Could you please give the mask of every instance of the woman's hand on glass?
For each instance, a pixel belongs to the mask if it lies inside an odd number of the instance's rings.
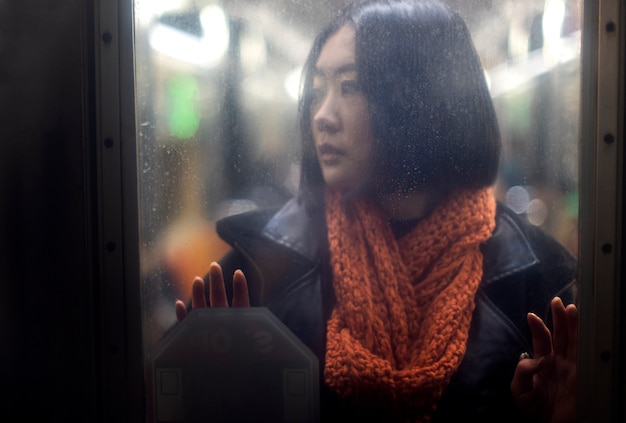
[[[566,307],[558,296],[552,300],[551,304],[554,334],[552,334],[543,321],[537,315],[529,313],[528,322],[533,338],[533,345],[534,353],[532,359],[523,353],[517,366],[511,386],[513,397],[520,410],[543,422],[558,423],[575,422],[577,417],[576,405],[577,395],[577,383],[576,378],[578,338],[578,311],[575,305],[571,304]]]
[[[226,293],[222,268],[217,262],[212,262],[209,268],[209,306],[215,308],[220,308],[229,307],[229,305]],[[250,307],[247,281],[244,273],[240,270],[235,270],[233,277],[233,290],[232,307]],[[191,302],[192,308],[207,308],[207,299],[205,293],[205,283],[203,278],[196,276],[192,284],[192,289]],[[187,315],[187,307],[183,301],[179,300],[175,304],[176,316],[178,321],[182,321]]]

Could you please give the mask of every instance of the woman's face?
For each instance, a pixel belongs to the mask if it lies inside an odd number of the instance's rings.
[[[355,57],[355,31],[351,25],[346,25],[328,39],[321,51],[313,72],[311,114],[313,138],[317,156],[326,185],[333,189],[342,191],[356,187],[363,179],[371,162],[370,158],[373,144],[373,139],[367,102],[359,88]]]

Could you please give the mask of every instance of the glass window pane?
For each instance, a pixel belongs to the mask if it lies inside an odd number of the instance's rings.
[[[300,140],[298,118],[298,97],[302,67],[314,36],[347,2],[343,0],[208,0],[184,1],[134,0],[135,16],[141,255],[145,347],[148,352],[175,322],[174,303],[176,299],[189,300],[193,276],[206,274],[210,262],[221,258],[230,248],[216,235],[215,222],[223,217],[254,209],[278,207],[296,193],[299,181]],[[578,166],[581,0],[502,1],[480,0],[446,0],[466,21],[483,65],[500,126],[503,147],[496,191],[497,198],[525,219],[553,236],[576,256],[578,251]]]

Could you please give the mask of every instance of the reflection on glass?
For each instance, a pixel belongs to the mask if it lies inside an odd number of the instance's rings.
[[[300,158],[297,116],[301,69],[315,33],[347,2],[343,1],[198,1],[162,2],[135,0],[136,20],[136,52],[139,147],[142,282],[145,343],[147,352],[175,322],[174,303],[176,299],[188,300],[194,276],[206,274],[210,262],[221,258],[229,248],[215,233],[215,222],[223,217],[257,209],[278,207],[294,194],[298,183]],[[577,251],[578,169],[578,138],[580,21],[578,1],[551,0],[536,2],[447,1],[467,22],[482,62],[501,129],[503,147],[496,197],[529,222],[552,235],[575,255]],[[161,373],[148,375],[167,388],[162,396],[176,392],[180,377],[164,362]],[[202,341],[207,352],[223,345],[215,340],[231,339],[215,333]],[[201,412],[211,414],[200,401]]]
[[[174,323],[174,299],[188,299],[192,277],[205,274],[209,263],[220,258],[229,248],[215,235],[214,222],[222,217],[252,209],[279,206],[296,191],[299,171],[299,138],[296,119],[300,72],[314,33],[340,9],[346,1],[267,0],[175,1],[135,0],[137,92],[139,143],[141,251],[144,304],[144,327],[147,349]],[[502,134],[503,150],[497,198],[552,235],[576,255],[577,251],[577,197],[580,23],[580,0],[504,1],[498,2],[449,0],[449,4],[463,16],[473,36],[489,82]]]
[[[208,262],[220,258],[227,248],[215,235],[213,223],[221,217],[256,208],[280,204],[293,193],[298,179],[296,121],[300,70],[316,22],[308,22],[309,32],[299,22],[307,6],[286,3],[276,10],[273,4],[248,2],[159,2],[140,0],[135,2],[136,18],[136,48],[140,170],[142,259],[145,300],[145,326],[150,344],[173,322],[172,299],[187,297],[192,276],[206,273]]]

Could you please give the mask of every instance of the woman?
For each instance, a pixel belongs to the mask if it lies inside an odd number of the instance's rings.
[[[443,5],[432,1],[372,0],[350,6],[318,35],[306,63],[300,107],[303,155],[300,194],[277,212],[253,212],[219,221],[217,231],[234,249],[218,264],[211,265],[206,286],[200,277],[193,282],[192,306],[226,306],[232,294],[232,306],[263,305],[271,310],[318,355],[323,370],[322,419],[363,418],[385,421],[446,421],[474,419],[481,421],[569,421],[575,414],[576,307],[562,305],[574,300],[575,261],[563,248],[536,229],[528,226],[495,201],[490,187],[496,179],[500,145],[496,118],[482,70],[463,20]],[[176,306],[179,321],[188,312],[181,301]],[[554,340],[541,319],[554,322]],[[235,276],[225,284],[223,274]]]

